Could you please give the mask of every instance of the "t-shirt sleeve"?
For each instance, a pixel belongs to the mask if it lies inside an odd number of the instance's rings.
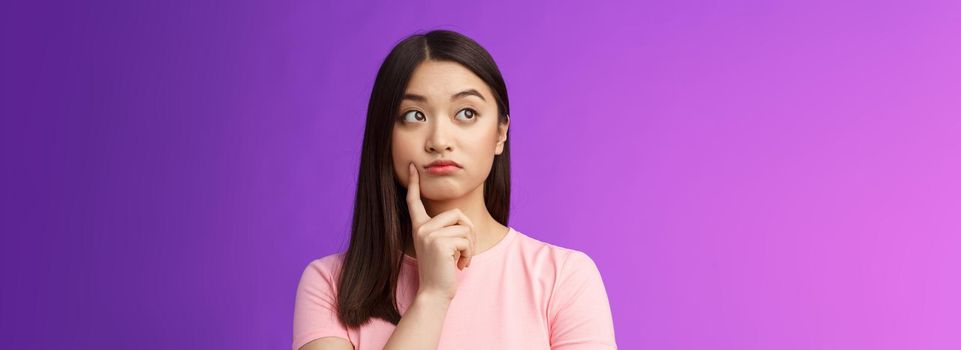
[[[348,330],[338,321],[336,307],[336,281],[332,272],[332,261],[328,258],[316,259],[308,265],[302,274],[296,292],[293,325],[293,350],[297,350],[308,342],[322,337],[337,336],[349,341]]]
[[[548,315],[552,321],[550,325],[551,350],[616,349],[612,316],[607,293],[597,266],[589,256],[579,251],[572,251],[560,268]]]

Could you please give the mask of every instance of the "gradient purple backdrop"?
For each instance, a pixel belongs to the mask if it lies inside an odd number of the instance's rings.
[[[761,1],[671,1],[606,3],[426,2],[236,2],[226,6],[207,1],[56,3],[16,1],[2,4],[2,145],[3,165],[1,347],[8,349],[282,349],[290,347],[294,290],[308,261],[346,248],[366,105],[377,68],[391,47],[406,35],[437,28],[459,30],[490,50],[505,76],[512,104],[513,196],[511,226],[538,239],[587,252],[598,264],[609,292],[620,349],[959,349],[961,343],[961,2],[802,1],[792,4]]]

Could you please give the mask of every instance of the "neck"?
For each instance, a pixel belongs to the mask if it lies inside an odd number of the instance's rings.
[[[479,254],[489,249],[498,243],[508,231],[508,228],[497,221],[492,217],[486,207],[483,194],[483,184],[466,195],[461,197],[444,200],[433,200],[426,198],[421,198],[427,212],[430,217],[434,217],[439,214],[455,208],[461,210],[474,226],[474,231],[476,236],[475,249],[474,255]],[[408,256],[417,257],[411,249],[405,252]]]

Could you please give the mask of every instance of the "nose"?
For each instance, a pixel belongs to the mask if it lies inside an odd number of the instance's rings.
[[[425,144],[427,152],[434,153],[451,151],[451,132],[449,122],[446,118],[436,118],[434,123],[431,125],[426,144]]]

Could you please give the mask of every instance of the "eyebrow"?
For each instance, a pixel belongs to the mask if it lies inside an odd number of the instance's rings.
[[[469,89],[457,93],[451,96],[451,101],[464,97],[469,96],[477,96],[482,100],[486,102],[486,100],[477,90],[473,89]],[[420,95],[406,93],[401,100],[410,100],[422,102],[426,102],[427,98]]]

